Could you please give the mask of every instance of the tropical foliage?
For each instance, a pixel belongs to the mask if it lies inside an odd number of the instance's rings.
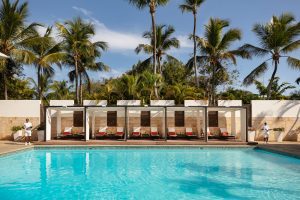
[[[273,16],[271,21],[267,23],[254,25],[253,30],[258,39],[259,45],[249,44],[240,45],[238,41],[242,39],[241,29],[231,28],[228,20],[217,18],[211,18],[205,26],[197,22],[198,12],[205,0],[183,0],[178,7],[183,12],[193,13],[193,31],[189,38],[193,40],[193,49],[187,62],[182,62],[172,54],[172,50],[180,48],[179,37],[175,36],[176,30],[172,25],[157,25],[156,13],[157,8],[168,4],[169,0],[127,0],[130,4],[140,9],[149,9],[151,17],[151,30],[146,32],[142,35],[147,42],[138,45],[134,51],[138,54],[145,54],[149,56],[145,59],[137,61],[129,71],[117,77],[100,80],[93,78],[94,73],[110,71],[110,67],[101,61],[102,54],[108,50],[109,43],[95,40],[96,29],[94,23],[79,17],[61,22],[57,22],[53,27],[45,27],[38,23],[27,23],[29,13],[27,2],[21,4],[19,0],[1,0],[0,7],[0,52],[6,54],[9,58],[0,58],[0,99],[36,99],[41,100],[47,105],[51,99],[65,100],[74,99],[77,104],[83,104],[83,99],[100,100],[108,100],[109,103],[114,104],[120,99],[127,100],[140,99],[145,104],[149,104],[151,99],[174,99],[177,104],[183,104],[186,99],[207,99],[210,105],[216,105],[218,99],[232,100],[241,99],[246,105],[255,99],[300,99],[299,85],[300,79],[290,80],[292,84],[280,81],[278,68],[285,66],[280,62],[285,59],[289,67],[299,72],[300,66],[300,60],[290,54],[300,49],[300,22],[291,14],[285,13],[280,16]],[[235,67],[240,59],[251,59],[255,57],[265,58],[264,62],[257,67],[243,79],[243,85],[247,87],[253,83],[256,87],[256,91],[243,90],[239,81],[239,70]],[[272,63],[272,73],[266,87],[259,78],[264,73],[270,68]],[[24,74],[24,66],[36,69],[36,75],[26,78]],[[59,80],[55,80],[58,73],[62,73]],[[204,31],[197,31],[197,27]]]
[[[300,42],[299,38],[300,34],[300,22],[295,22],[295,18],[292,14],[286,13],[278,17],[273,15],[271,22],[264,24],[257,24],[253,26],[253,31],[259,39],[260,45],[259,47],[250,44],[246,44],[239,49],[244,50],[251,55],[255,56],[262,57],[268,56],[268,58],[251,72],[244,80],[244,85],[249,85],[255,82],[256,78],[267,71],[269,67],[267,62],[271,61],[273,65],[273,69],[271,77],[269,83],[267,87],[267,99],[271,99],[273,82],[274,82],[276,77],[279,64],[282,59],[286,59],[289,67],[300,70],[300,60],[296,58],[288,55],[300,47]]]

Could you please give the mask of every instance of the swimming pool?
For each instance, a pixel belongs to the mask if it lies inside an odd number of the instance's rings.
[[[253,199],[297,199],[300,195],[300,160],[290,157],[250,148],[137,148],[57,149],[37,149],[0,157],[0,199],[97,199]]]

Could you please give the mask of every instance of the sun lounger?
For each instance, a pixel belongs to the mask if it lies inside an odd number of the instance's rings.
[[[141,135],[141,127],[133,127],[133,131],[131,135],[134,137],[140,137]]]
[[[189,137],[196,137],[196,134],[192,131],[194,130],[190,127],[187,127],[185,131],[186,136]]]
[[[168,130],[168,136],[172,138],[176,138],[177,136],[176,132],[175,131],[175,127],[169,127]]]
[[[227,128],[220,128],[220,138],[225,139],[235,139],[235,136],[231,135],[230,136],[227,130]]]
[[[74,127],[65,127],[64,132],[63,130],[62,136],[72,136],[72,128]]]
[[[153,137],[159,137],[159,133],[158,132],[157,127],[151,127],[150,130],[150,136]]]
[[[95,136],[98,137],[96,136],[100,137],[104,137],[107,136],[107,127],[100,127],[98,133],[97,132]]]
[[[119,137],[123,137],[124,135],[124,128],[122,127],[117,127],[117,131],[115,135]]]

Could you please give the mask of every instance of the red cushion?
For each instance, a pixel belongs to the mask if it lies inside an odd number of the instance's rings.
[[[169,132],[168,134],[171,136],[175,136],[178,135],[174,132]]]
[[[125,133],[123,132],[116,132],[116,135],[119,135],[121,136]]]
[[[158,135],[158,132],[151,132],[151,135]]]
[[[186,135],[189,136],[193,136],[194,135],[193,132],[186,132]]]
[[[140,134],[140,132],[132,132],[132,135],[137,136],[141,135]]]
[[[70,132],[63,132],[63,135],[72,135],[72,133]]]
[[[106,135],[106,132],[98,132],[97,136],[98,135],[102,136]]]
[[[229,135],[228,132],[222,132],[221,135],[224,136],[228,136]]]

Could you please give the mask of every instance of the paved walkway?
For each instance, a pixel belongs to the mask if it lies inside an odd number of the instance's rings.
[[[23,143],[8,141],[0,141],[0,156],[3,155],[4,155],[15,152],[20,151],[31,148],[33,148],[33,145],[27,146],[23,145],[25,144]]]
[[[277,143],[274,142],[266,144],[262,143],[259,143],[257,146],[258,148],[269,151],[282,154],[285,155],[292,156],[300,159],[300,142],[293,142]]]

